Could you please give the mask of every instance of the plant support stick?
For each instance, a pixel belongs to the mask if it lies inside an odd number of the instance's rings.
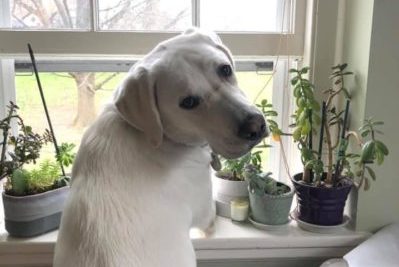
[[[45,99],[39,76],[33,51],[30,44],[28,44],[28,48],[31,60],[35,75],[40,94],[46,116],[49,126],[51,132],[56,153],[59,158],[60,154],[55,135],[52,125],[48,110]],[[66,176],[65,171],[63,165],[61,161],[59,161],[63,177],[64,176]]]
[[[318,157],[319,162],[322,158],[322,151],[324,135],[324,128],[326,117],[326,103],[327,102],[323,101],[322,108],[321,122],[320,135],[319,140]],[[321,177],[318,177],[318,179],[321,179]]]
[[[309,140],[308,141],[309,150],[312,151],[313,151],[313,126],[312,113],[312,109],[310,109],[308,115],[310,126],[310,131],[308,137]],[[311,168],[309,171],[309,176],[310,182],[313,182],[314,174]]]
[[[341,171],[341,163],[342,159],[345,155],[345,150],[346,146],[342,145],[342,141],[343,143],[345,140],[345,135],[348,117],[349,112],[350,100],[347,100],[346,105],[344,116],[344,119],[341,131],[341,144],[338,153],[338,159],[335,168],[333,183],[335,185],[339,177],[339,175]]]

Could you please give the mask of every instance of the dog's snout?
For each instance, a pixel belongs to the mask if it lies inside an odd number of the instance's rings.
[[[267,130],[266,123],[264,117],[260,114],[252,114],[254,115],[249,115],[239,128],[238,135],[240,138],[251,141],[256,141],[268,135]]]

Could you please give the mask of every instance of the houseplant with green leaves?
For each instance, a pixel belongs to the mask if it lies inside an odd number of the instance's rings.
[[[351,96],[349,91],[345,84],[345,78],[354,74],[347,70],[347,64],[340,64],[332,67],[331,81],[332,86],[323,92],[326,97],[321,106],[314,95],[315,86],[306,78],[309,68],[295,69],[289,70],[293,75],[291,82],[296,105],[296,109],[293,115],[294,124],[293,139],[297,143],[303,165],[303,172],[296,174],[292,178],[298,197],[298,204],[297,215],[299,220],[313,224],[327,226],[338,225],[343,222],[343,211],[347,197],[353,185],[360,187],[363,186],[366,191],[370,187],[370,179],[376,179],[375,171],[371,168],[374,164],[381,165],[389,152],[387,147],[379,138],[378,134],[382,133],[379,128],[384,122],[367,119],[358,131],[348,131],[348,119],[350,110]],[[316,135],[318,139],[318,149],[314,148],[313,139]],[[337,105],[345,101],[345,108],[340,110]]]
[[[216,193],[216,203],[224,202],[225,207],[232,200],[238,198],[248,198],[249,200],[251,209],[254,213],[254,220],[264,224],[279,224],[286,223],[288,219],[288,214],[292,201],[293,191],[289,186],[276,181],[270,177],[270,174],[262,173],[262,152],[271,147],[264,138],[261,143],[244,156],[236,159],[222,159],[222,163],[221,170],[216,173],[215,183]],[[257,106],[263,114],[267,122],[269,133],[277,140],[283,134],[275,120],[273,118],[278,115],[271,104],[264,98]],[[273,183],[279,188],[285,188],[285,192],[278,190],[272,192],[268,190],[261,192],[254,189],[256,185],[260,186],[263,182],[266,189],[271,187],[265,186]],[[277,207],[280,212],[275,217],[269,206]],[[219,216],[225,210],[227,214],[228,208],[223,209],[219,209]],[[281,207],[281,202],[286,202],[283,209]],[[225,199],[227,194],[230,199]]]
[[[249,184],[248,189],[251,214],[251,220],[264,225],[280,225],[288,222],[289,214],[294,194],[294,190],[288,185],[278,181],[272,178],[272,172],[263,173],[261,164],[256,165],[252,164],[248,164],[245,168],[244,174]]]
[[[258,154],[252,155],[249,153],[238,159],[226,159],[222,158],[220,163],[218,155],[213,155],[213,162],[219,162],[216,164],[212,164],[212,166],[216,171],[213,178],[214,198],[216,202],[216,210],[218,215],[225,217],[230,217],[230,201],[237,199],[248,199],[248,192],[247,188],[248,184],[244,176],[244,170],[246,165],[251,162],[255,163],[259,158]]]
[[[32,128],[24,123],[23,119],[18,114],[18,106],[11,102],[8,106],[8,112],[6,117],[0,121],[0,129],[4,135],[1,143],[0,177],[6,179],[3,195],[3,201],[5,216],[5,223],[6,229],[11,235],[24,237],[37,235],[57,228],[59,224],[63,204],[68,194],[70,178],[65,176],[61,175],[61,164],[67,166],[72,163],[74,156],[73,150],[74,145],[65,143],[60,145],[58,156],[53,160],[43,160],[39,163],[41,149],[45,145],[53,141],[52,134],[47,130],[42,134],[35,133]],[[12,122],[16,122],[18,127],[18,132],[15,136],[11,135]]]

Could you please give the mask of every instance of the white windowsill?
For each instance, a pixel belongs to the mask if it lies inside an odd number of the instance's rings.
[[[211,236],[206,238],[193,237],[193,243],[199,260],[247,259],[290,258],[326,258],[341,257],[350,250],[369,237],[370,233],[360,232],[356,232],[346,229],[342,229],[339,233],[333,234],[319,234],[307,232],[300,229],[295,222],[291,222],[280,229],[275,231],[263,231],[256,229],[250,224],[240,224],[232,223],[229,219],[218,217],[216,223],[215,233]],[[0,227],[0,266],[26,265],[51,265],[55,242],[57,237],[57,230],[34,238],[15,238],[8,236],[4,229],[4,222],[1,218]]]

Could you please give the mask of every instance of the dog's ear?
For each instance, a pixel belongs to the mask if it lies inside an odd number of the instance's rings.
[[[161,144],[163,139],[163,129],[157,105],[156,97],[155,82],[148,70],[142,67],[138,67],[125,79],[114,98],[116,107],[123,119],[136,128],[142,131],[146,136],[152,145],[158,148]]]

